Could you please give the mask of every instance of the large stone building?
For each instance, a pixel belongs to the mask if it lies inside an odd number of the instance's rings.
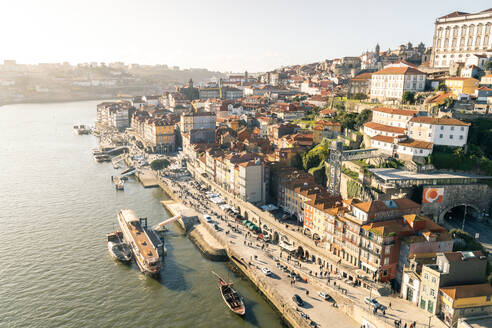
[[[473,54],[482,54],[488,57],[492,56],[492,39],[490,35],[492,23],[492,8],[480,12],[471,14],[457,11],[436,19],[433,41],[433,50],[431,58],[431,67],[438,68],[449,68],[452,63],[462,62],[463,64]]]

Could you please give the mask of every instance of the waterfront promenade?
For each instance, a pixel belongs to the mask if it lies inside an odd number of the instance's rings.
[[[210,214],[214,212],[219,215],[214,217],[221,229],[217,231],[208,223],[202,222],[216,239],[220,240],[228,249],[232,250],[251,263],[249,271],[254,273],[266,285],[278,292],[284,303],[296,308],[291,298],[293,294],[298,293],[308,304],[306,308],[301,309],[304,313],[308,314],[311,320],[322,326],[330,327],[334,317],[340,321],[340,327],[351,327],[355,324],[372,324],[378,327],[394,327],[394,322],[400,320],[408,325],[415,322],[417,327],[433,327],[442,328],[446,327],[440,320],[405,300],[392,296],[387,297],[375,295],[369,290],[359,287],[355,287],[339,277],[331,275],[329,284],[327,278],[321,278],[314,274],[320,272],[319,264],[302,262],[301,268],[297,267],[298,260],[287,260],[286,254],[277,245],[265,244],[250,237],[245,239],[247,230],[215,204],[209,201],[195,186],[190,179],[175,179],[171,177],[160,178],[160,180],[190,206],[196,206],[199,212]],[[297,282],[291,286],[290,279],[285,272],[277,267],[277,261],[307,278],[307,283]],[[372,309],[364,302],[364,297],[376,297],[378,301],[388,307],[384,315],[380,313],[376,314],[372,313]],[[316,247],[313,241],[295,230],[289,230],[285,231],[300,243],[306,238],[306,244],[313,244],[312,248]],[[332,307],[330,303],[321,299],[318,295],[319,290],[326,292],[336,300],[338,308]],[[262,276],[261,270],[266,265],[273,273],[272,277]],[[219,188],[212,188],[220,193],[227,200],[230,196]],[[201,178],[199,182],[207,182]],[[223,222],[219,217],[225,218]],[[279,224],[280,228],[287,230]],[[208,185],[214,186],[209,181]],[[232,229],[234,225],[236,232]]]

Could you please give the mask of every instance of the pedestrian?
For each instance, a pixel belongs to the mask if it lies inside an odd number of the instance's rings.
[[[392,305],[390,301],[389,306],[390,310]]]
[[[385,316],[385,310],[383,310],[382,314],[383,312],[383,316]]]
[[[407,323],[405,323],[404,326],[404,328],[407,328]]]

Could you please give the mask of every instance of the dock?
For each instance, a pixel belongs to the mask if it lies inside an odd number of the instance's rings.
[[[145,188],[155,188],[159,186],[157,178],[155,176],[150,169],[141,169],[135,173],[137,178],[143,186]]]
[[[200,214],[193,209],[188,207],[181,203],[170,200],[162,201],[160,202],[173,216],[181,216],[181,219],[176,221],[186,233],[188,237],[195,245],[199,249],[203,255],[211,260],[218,261],[227,261],[228,259],[225,248],[221,242],[210,232],[207,226],[208,223],[204,223],[199,219]]]

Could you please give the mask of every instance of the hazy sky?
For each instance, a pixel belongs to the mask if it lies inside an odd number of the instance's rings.
[[[409,41],[416,43],[423,41],[427,46],[431,42],[435,18],[455,11],[476,12],[492,7],[490,0],[457,1],[453,0],[396,1],[376,0],[371,1],[333,0],[261,0],[177,0],[83,0],[0,0],[0,59],[15,59],[20,63],[57,62],[67,61],[74,63],[93,61],[102,62],[123,61],[129,63],[178,65],[183,68],[200,67],[223,71],[264,71],[283,65],[312,62],[344,55],[359,55],[363,50],[372,49],[378,41],[383,49],[393,48]]]

